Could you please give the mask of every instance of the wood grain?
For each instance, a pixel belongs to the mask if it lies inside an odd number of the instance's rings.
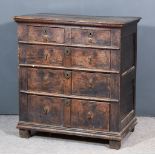
[[[131,131],[133,131],[136,124],[135,111],[136,104],[135,102],[136,70],[137,48],[137,24],[140,19],[139,17],[96,17],[48,14],[37,14],[33,15],[19,16],[13,17],[18,24],[18,32],[17,30],[19,49],[18,47],[19,65],[19,122],[17,126],[21,137],[30,137],[31,130],[89,137],[95,138],[108,139],[111,148],[118,149],[121,147],[121,139]]]

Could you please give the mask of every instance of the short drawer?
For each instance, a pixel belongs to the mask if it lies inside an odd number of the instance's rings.
[[[61,46],[50,46],[34,45],[30,45],[20,44],[19,47],[19,63],[22,64],[30,64],[45,65],[60,66],[80,68],[93,69],[108,70],[119,71],[120,63],[120,51],[118,50],[107,50],[99,49],[77,48]]]
[[[108,29],[95,29],[79,28],[72,28],[71,31],[71,40],[72,44],[79,44],[88,45],[105,46],[110,46],[111,44],[111,31]]]
[[[105,131],[109,131],[109,104],[102,102],[89,101],[81,100],[77,100],[73,99],[72,101],[71,110],[71,127],[75,128],[92,129]]]
[[[92,97],[101,98],[106,98],[118,100],[119,98],[119,79],[119,75],[117,74],[106,74],[102,73],[86,72],[72,71],[72,93],[73,95],[82,96]]]
[[[72,94],[82,96],[97,97],[102,98],[110,98],[110,76],[109,74],[97,73],[81,72],[77,72],[73,71],[72,74]]]
[[[41,26],[37,26],[33,25],[35,26],[28,26],[28,41],[33,42],[38,42],[53,43],[51,42],[56,43],[64,43],[65,33],[65,32],[64,28],[56,27]]]
[[[109,70],[114,70],[118,71],[119,70],[120,62],[120,51],[118,50],[111,50],[97,49],[89,48],[91,49],[85,48],[70,48],[72,60],[72,67],[85,68],[92,69]]]
[[[64,99],[62,98],[58,98],[43,96],[32,95],[28,95],[28,120],[31,122],[47,124],[56,125],[62,125],[63,123],[63,107]]]
[[[19,63],[24,64],[31,64],[46,65],[59,66],[63,66],[64,56],[64,47],[60,46],[44,46],[36,45],[19,45]]]
[[[55,70],[39,68],[28,68],[27,71],[27,77],[28,75],[27,84],[27,89],[31,91],[35,91],[51,93],[57,93],[62,94],[64,93],[65,81],[64,83],[65,78],[64,75],[64,71],[62,70]]]
[[[36,24],[32,25],[20,23],[18,26],[18,40],[21,41],[31,42],[52,43],[64,43],[65,33],[65,28],[55,27],[53,27],[49,25],[50,26],[46,26],[34,25]]]

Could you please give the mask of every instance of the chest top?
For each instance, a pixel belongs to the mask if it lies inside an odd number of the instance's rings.
[[[121,27],[127,24],[132,23],[136,23],[142,18],[138,17],[122,17],[98,16],[93,16],[75,15],[65,15],[57,14],[43,13],[39,13],[37,14],[27,15],[19,16],[15,16],[14,18],[16,22],[26,22],[43,23],[58,24],[75,25],[95,26],[114,27]]]

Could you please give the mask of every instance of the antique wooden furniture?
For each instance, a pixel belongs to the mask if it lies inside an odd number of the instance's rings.
[[[19,46],[18,50],[19,58],[19,91],[20,113],[20,120],[17,126],[21,137],[29,137],[32,130],[47,132],[81,136],[105,139],[108,139],[111,148],[119,149],[121,145],[121,140],[128,132],[133,131],[136,123],[135,112],[135,90],[136,68],[136,56],[137,24],[140,18],[136,17],[100,17],[78,16],[65,15],[45,14],[34,14],[36,15],[17,16],[14,18],[18,25],[18,40]]]

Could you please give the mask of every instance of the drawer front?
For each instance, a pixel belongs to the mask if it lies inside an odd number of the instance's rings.
[[[19,47],[19,63],[26,64],[32,64],[45,65],[60,66],[73,67],[84,68],[93,69],[110,70],[114,70],[118,71],[120,66],[120,51],[118,50],[107,50],[95,49],[79,48],[75,48],[59,46],[55,46],[27,45],[20,44]]]
[[[105,46],[110,46],[111,44],[111,35],[110,30],[96,29],[88,29],[72,28],[71,31],[71,40],[72,44],[79,44],[88,45]]]
[[[72,94],[76,95],[85,96],[96,97],[100,97],[109,98],[110,96],[110,85],[109,83],[110,75],[106,74],[99,73],[95,73],[79,72],[74,72],[73,70],[72,75]]]
[[[28,90],[35,91],[41,91],[51,93],[58,93],[63,94],[64,92],[64,71],[60,70],[56,70],[46,69],[29,68],[28,71]]]
[[[104,50],[94,49],[78,48],[73,48],[71,49],[72,57],[72,66],[74,67],[94,69],[98,69],[109,70],[110,68],[110,62],[111,64],[110,59],[110,50]]]
[[[29,26],[28,35],[28,40],[33,42],[37,41],[35,42],[39,41],[37,42],[53,43],[51,42],[58,43],[64,43],[65,33],[65,29],[63,28],[55,27],[39,26]]]
[[[101,130],[105,131],[109,131],[109,104],[107,104],[103,102],[86,101],[84,100],[74,100],[73,98],[72,102],[71,111],[71,127],[76,128],[93,129]]]
[[[58,125],[62,125],[63,123],[63,102],[64,102],[62,98],[57,98],[44,96],[28,95],[28,120],[31,122],[47,124]]]
[[[62,66],[63,66],[64,52],[64,47],[52,46],[46,46],[24,45],[19,45],[19,63],[28,64],[32,64],[45,65]]]

